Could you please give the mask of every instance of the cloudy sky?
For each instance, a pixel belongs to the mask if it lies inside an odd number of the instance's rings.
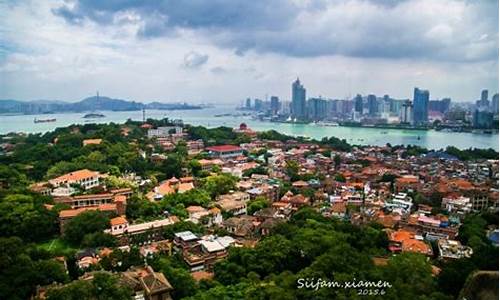
[[[397,98],[410,98],[414,86],[430,89],[431,98],[451,97],[455,101],[468,101],[478,99],[481,89],[486,88],[493,92],[498,92],[498,1],[492,0],[300,0],[190,0],[186,1],[164,0],[105,0],[55,1],[48,0],[18,1],[0,0],[0,98],[25,99],[55,99],[75,101],[100,91],[101,95],[143,101],[147,100],[240,103],[245,97],[263,98],[267,95],[277,95],[283,99],[290,99],[290,84],[298,75],[306,87],[308,95],[342,99],[360,93],[388,94]]]

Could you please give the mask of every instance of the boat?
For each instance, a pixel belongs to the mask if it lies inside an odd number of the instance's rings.
[[[56,122],[56,118],[46,119],[40,119],[34,118],[34,123],[43,123]]]
[[[339,126],[339,123],[333,122],[328,122],[318,121],[320,122],[316,122],[315,125],[319,126],[328,127],[335,127]]]
[[[101,118],[105,117],[105,115],[98,113],[89,113],[85,115],[84,114],[83,118]]]

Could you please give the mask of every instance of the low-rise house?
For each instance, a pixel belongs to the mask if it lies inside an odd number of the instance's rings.
[[[173,216],[164,219],[135,224],[131,224],[122,216],[110,219],[111,227],[110,229],[105,230],[106,233],[109,233],[117,238],[121,246],[130,245],[144,245],[163,240],[164,238],[163,233],[163,229],[167,226],[174,224],[179,221],[177,217]]]
[[[189,216],[188,220],[196,224],[201,223],[208,226],[217,225],[222,224],[223,218],[221,212],[221,210],[215,207],[208,209],[204,208],[200,206],[190,206],[186,208]]]
[[[184,232],[179,232],[174,234],[174,247],[178,250],[183,251],[192,247],[196,244],[199,239],[199,237],[194,234],[190,231],[182,231]]]
[[[250,237],[254,235],[260,223],[256,217],[245,215],[237,217],[232,217],[224,220],[223,225],[224,229],[230,233],[234,236],[241,237]]]
[[[462,196],[451,196],[447,197],[443,197],[441,207],[448,212],[448,213],[457,215],[461,217],[463,217],[472,211],[472,204],[470,198]]]
[[[124,285],[130,287],[133,292],[133,299],[156,300],[170,300],[172,299],[170,294],[174,288],[172,286],[163,273],[154,271],[151,266],[146,266],[144,267],[134,267],[120,274],[120,282]]]
[[[437,244],[439,251],[439,258],[444,260],[448,260],[466,258],[470,258],[473,253],[473,249],[467,246],[463,246],[459,241],[453,240],[444,239],[440,239]]]
[[[64,185],[69,186],[73,184],[79,185],[85,189],[90,189],[99,186],[100,182],[99,181],[103,176],[99,172],[91,171],[87,169],[82,170],[74,171],[58,177],[53,179],[49,180],[49,182],[52,186],[57,187]]]
[[[388,236],[389,240],[389,250],[396,253],[403,252],[411,252],[423,254],[427,256],[432,256],[433,254],[431,246],[424,241],[422,237],[415,235],[413,232],[404,230],[397,230],[399,231],[389,232]]]
[[[203,270],[212,270],[215,263],[227,257],[227,249],[236,242],[232,237],[227,236],[223,237],[209,236],[204,236],[193,246],[182,252],[184,260],[192,272]]]
[[[218,146],[206,147],[205,150],[208,151],[209,156],[225,159],[239,156],[243,154],[243,150],[241,147],[232,145],[222,145]]]

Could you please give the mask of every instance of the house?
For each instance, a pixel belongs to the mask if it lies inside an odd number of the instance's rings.
[[[227,219],[223,222],[223,226],[225,230],[226,230],[234,236],[241,237],[248,237],[253,236],[255,231],[260,224],[257,218],[253,216],[244,215],[237,217],[232,217]]]
[[[250,195],[245,192],[232,192],[232,193],[221,195],[217,197],[216,205],[224,212],[228,212],[235,216],[247,213],[247,202],[250,201]]]
[[[174,234],[174,245],[176,249],[184,251],[185,250],[192,247],[196,244],[199,239],[199,237],[194,234],[190,231],[182,231],[184,232],[179,232]]]
[[[389,243],[389,250],[396,253],[403,252],[411,252],[423,254],[427,256],[432,256],[433,254],[432,248],[430,245],[423,241],[423,238],[414,234],[413,232],[405,230],[399,230],[388,233]]]
[[[219,158],[224,159],[230,158],[237,157],[243,154],[243,150],[241,147],[232,145],[219,145],[221,146],[216,146],[206,147],[205,150],[209,152],[208,153],[210,156]]]
[[[174,289],[163,273],[154,271],[151,266],[134,267],[120,274],[120,280],[121,284],[130,287],[134,294],[132,299],[157,300],[172,300],[170,292]]]
[[[50,180],[48,181],[52,186],[57,187],[64,185],[69,186],[73,184],[79,185],[85,189],[90,189],[99,186],[99,179],[103,177],[99,172],[91,171],[87,169],[82,170],[74,171]]]
[[[236,242],[233,238],[228,236],[220,237],[210,235],[202,237],[194,246],[183,251],[183,259],[189,267],[192,272],[203,270],[212,270],[215,263],[227,257],[227,249]]]
[[[186,208],[189,216],[189,220],[196,224],[200,223],[205,221],[207,226],[218,225],[222,224],[223,219],[222,217],[221,210],[215,207],[210,209],[206,209],[200,206],[190,206]]]
[[[103,231],[117,237],[119,244],[123,246],[132,244],[141,245],[151,244],[151,243],[160,241],[164,239],[163,232],[165,227],[174,224],[179,221],[177,217],[173,216],[164,219],[151,221],[149,222],[134,224],[129,224],[125,218],[120,216],[110,219],[111,228]]]
[[[463,246],[460,241],[444,239],[440,239],[437,244],[439,251],[439,258],[445,260],[449,260],[465,258],[469,258],[472,256],[473,252],[472,248],[467,246]]]
[[[201,166],[201,170],[209,172],[215,167],[220,167],[224,165],[224,163],[222,160],[218,159],[201,159],[197,162],[199,162]]]

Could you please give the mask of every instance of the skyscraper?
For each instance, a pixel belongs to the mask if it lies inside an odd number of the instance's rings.
[[[270,101],[271,102],[270,105],[271,114],[274,115],[276,115],[280,109],[280,102],[278,97],[276,96],[271,96]]]
[[[251,100],[252,99],[248,98],[246,100],[246,106],[245,104],[246,109],[251,109]]]
[[[412,123],[413,109],[413,104],[408,100],[401,101],[400,117],[401,123],[405,123],[409,124]]]
[[[484,90],[482,90],[481,95],[481,101],[484,102],[488,101],[488,90],[486,89]]]
[[[308,101],[308,115],[309,119],[315,121],[319,121],[325,119],[327,115],[326,116],[327,108],[327,101],[321,98],[310,98]]]
[[[307,115],[306,106],[306,90],[300,82],[299,77],[292,85],[292,95],[291,114],[293,119],[302,120],[306,119]]]
[[[414,88],[413,111],[413,120],[414,124],[419,125],[426,124],[428,121],[428,117],[429,95],[429,90],[422,90],[418,88]]]
[[[492,100],[492,110],[497,116],[499,113],[499,94],[497,93],[493,95]]]
[[[481,98],[480,100],[476,102],[477,107],[482,108],[488,108],[489,106],[488,93],[488,89],[487,91],[486,89],[481,91]]]
[[[369,114],[370,116],[374,116],[377,114],[378,110],[378,105],[377,98],[375,95],[371,94],[367,97],[368,108]]]
[[[361,115],[363,112],[363,99],[361,95],[359,94],[357,94],[354,100],[355,104],[354,103],[355,108],[355,112],[359,112]]]

